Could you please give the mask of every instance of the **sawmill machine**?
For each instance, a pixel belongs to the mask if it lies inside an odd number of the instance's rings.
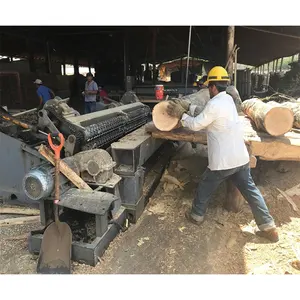
[[[1,110],[0,133],[0,197],[12,204],[16,199],[20,202],[38,205],[40,209],[40,221],[45,227],[53,221],[54,177],[54,166],[38,151],[43,147],[48,147],[47,140],[47,133],[62,133],[66,141],[63,153],[62,160],[68,167],[88,185],[89,189],[81,189],[64,175],[60,173],[60,220],[68,223],[73,231],[72,259],[92,265],[96,265],[99,258],[113,239],[123,227],[127,220],[134,223],[141,215],[147,202],[157,184],[171,154],[171,145],[160,140],[152,138],[150,134],[146,133],[144,126],[149,120],[150,111],[149,107],[139,102],[120,106],[84,115],[81,115],[64,102],[55,99],[47,102],[43,109],[37,112],[24,112],[16,116],[12,116]],[[29,240],[29,250],[33,253],[39,253],[44,230],[31,232]]]

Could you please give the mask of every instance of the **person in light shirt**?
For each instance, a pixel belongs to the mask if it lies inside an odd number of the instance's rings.
[[[263,197],[253,181],[250,171],[249,160],[249,155],[243,137],[243,126],[239,119],[236,107],[232,97],[226,93],[229,81],[229,77],[226,70],[222,67],[217,66],[210,70],[205,86],[208,86],[210,97],[211,98],[201,113],[195,117],[192,117],[197,106],[191,105],[188,101],[182,100],[169,101],[167,108],[167,113],[171,116],[179,118],[181,125],[194,131],[198,131],[206,128],[207,134],[208,156],[208,166],[198,186],[191,210],[187,211],[185,215],[188,220],[196,224],[200,224],[204,221],[204,217],[211,197],[221,183],[230,178],[250,205],[254,218],[259,229],[256,234],[276,243],[279,239],[278,233],[273,219],[269,212]]]

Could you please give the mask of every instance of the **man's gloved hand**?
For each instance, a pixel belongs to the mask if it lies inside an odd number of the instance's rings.
[[[166,111],[169,116],[179,118],[177,119],[181,119],[183,114],[186,113],[186,109],[184,109],[181,105],[174,103],[176,102],[170,101],[169,102]]]
[[[187,111],[188,111],[191,103],[189,101],[185,100],[177,99],[172,99],[174,100],[170,100],[173,102],[180,105]]]

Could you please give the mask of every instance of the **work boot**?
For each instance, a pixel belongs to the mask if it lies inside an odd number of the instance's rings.
[[[255,234],[260,237],[267,239],[273,243],[275,243],[279,241],[279,236],[278,232],[276,228],[274,228],[264,231],[256,231]]]
[[[197,225],[199,225],[203,223],[204,221],[204,216],[200,216],[195,214],[189,210],[185,212],[185,216],[187,220]]]

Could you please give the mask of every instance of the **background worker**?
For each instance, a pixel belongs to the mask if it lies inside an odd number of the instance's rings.
[[[93,80],[93,76],[92,73],[87,73],[86,78],[87,76],[87,80],[85,84],[85,91],[83,92],[85,100],[85,114],[95,112],[96,110],[96,100],[98,91],[98,87],[96,82]]]
[[[54,92],[49,88],[44,85],[43,84],[42,80],[38,79],[37,79],[33,82],[36,84],[37,90],[37,94],[39,98],[39,105],[37,109],[39,110],[43,108],[44,104],[49,100],[54,98],[55,96]]]
[[[218,66],[211,69],[208,75],[208,80],[204,84],[208,86],[210,98],[203,111],[197,117],[192,117],[186,113],[188,112],[193,116],[196,106],[191,105],[188,101],[180,100],[170,101],[167,108],[168,115],[180,118],[181,125],[195,131],[207,128],[208,160],[208,165],[197,188],[191,211],[186,212],[187,219],[196,224],[201,224],[204,220],[204,216],[206,212],[210,198],[222,182],[230,178],[250,205],[255,220],[259,230],[256,234],[266,238],[273,242],[277,242],[279,239],[275,224],[273,219],[260,192],[256,186],[250,173],[249,160],[249,155],[243,139],[243,129],[242,124],[239,120],[237,110],[232,97],[225,92],[229,82],[229,76],[224,68]]]

